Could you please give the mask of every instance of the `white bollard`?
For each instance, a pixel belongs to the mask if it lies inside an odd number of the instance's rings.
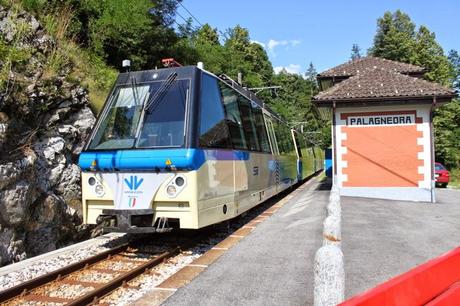
[[[340,246],[341,240],[341,219],[336,216],[330,215],[324,220],[323,225],[323,245],[335,245]]]
[[[340,202],[340,195],[338,191],[331,191],[330,194],[329,198],[329,202],[333,202],[336,201]]]
[[[329,203],[327,207],[327,216],[334,216],[340,219],[341,217],[341,208],[340,201],[333,201]]]
[[[327,245],[322,247],[317,251],[315,256],[314,295],[314,306],[330,306],[338,304],[344,300],[345,288],[345,276],[343,254],[339,247],[332,245]]]
[[[339,192],[339,187],[337,185],[333,185],[331,188],[331,192]]]

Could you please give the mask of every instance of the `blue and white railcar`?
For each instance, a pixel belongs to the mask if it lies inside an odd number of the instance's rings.
[[[303,136],[294,134],[288,125],[252,94],[225,76],[219,77],[193,66],[123,73],[119,76],[79,160],[82,171],[83,214],[85,223],[106,222],[110,231],[153,232],[174,226],[187,229],[197,229],[235,217],[317,171],[313,149],[299,143]]]

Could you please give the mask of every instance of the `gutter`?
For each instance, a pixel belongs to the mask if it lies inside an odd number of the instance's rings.
[[[433,95],[430,111],[430,135],[431,157],[431,166],[430,164],[431,170],[431,203],[435,203],[436,199],[435,198],[435,172],[434,168],[435,160],[435,154],[434,137],[433,112],[436,106],[437,102],[437,97]]]

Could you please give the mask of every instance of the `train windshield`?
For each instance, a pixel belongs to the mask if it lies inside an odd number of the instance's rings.
[[[174,80],[166,87],[164,81],[155,82],[144,84],[120,86],[116,88],[104,114],[87,149],[99,150],[114,149],[124,149],[137,147],[142,148],[175,147],[180,147],[184,145],[184,130],[185,112],[190,82],[187,78],[180,80]]]

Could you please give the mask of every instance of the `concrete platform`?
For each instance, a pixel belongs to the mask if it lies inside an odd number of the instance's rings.
[[[346,297],[348,298],[373,287],[412,268],[444,253],[460,245],[460,191],[445,189],[436,189],[437,203],[419,203],[347,197],[341,197],[342,209],[342,248],[345,260],[346,284]]]
[[[246,237],[223,254],[212,264],[185,286],[180,288],[172,296],[169,288],[164,288],[162,293],[167,296],[171,295],[163,305],[306,305],[313,303],[313,278],[314,256],[317,250],[322,244],[322,223],[325,217],[329,191],[328,186],[324,186],[319,182],[319,178],[314,178],[302,186],[303,190],[295,195],[282,207],[270,217],[260,224]],[[134,305],[151,305],[160,292],[148,295]]]

